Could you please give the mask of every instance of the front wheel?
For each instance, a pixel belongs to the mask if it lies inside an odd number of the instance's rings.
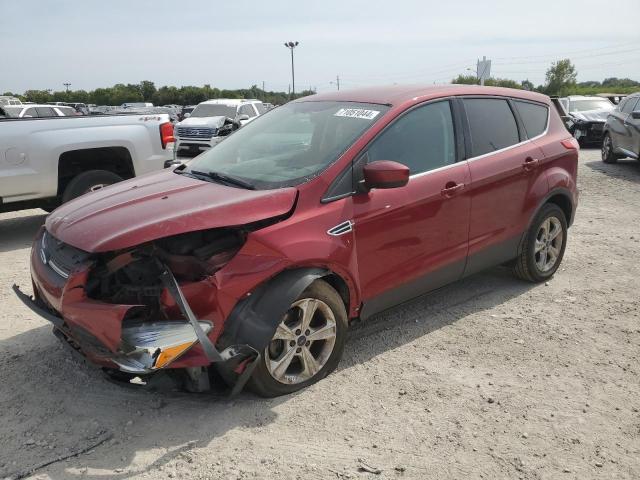
[[[601,155],[603,163],[611,164],[616,163],[618,158],[614,151],[613,144],[610,136],[608,133],[604,135],[601,151]]]
[[[561,208],[554,204],[549,203],[544,205],[535,218],[525,236],[522,250],[515,262],[514,271],[515,275],[524,280],[532,282],[541,282],[551,278],[558,268],[562,260],[566,246],[567,238],[567,221]]]
[[[304,291],[285,314],[277,328],[269,344],[265,349],[249,383],[249,387],[260,396],[273,397],[288,394],[304,388],[324,378],[336,368],[343,353],[348,326],[346,309],[341,297],[330,285],[321,280],[316,280]]]

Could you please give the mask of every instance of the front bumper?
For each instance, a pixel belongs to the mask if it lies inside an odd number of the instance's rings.
[[[603,135],[604,122],[578,122],[573,125],[572,130],[573,136],[580,141],[588,143],[596,143],[602,141]]]
[[[224,137],[214,136],[207,140],[176,137],[175,144],[175,148],[176,152],[183,152],[188,151],[188,152],[196,154],[209,149],[218,144]]]
[[[34,312],[51,323],[57,335],[92,363],[105,368],[142,376],[168,369],[201,368],[214,364],[216,368],[231,370],[240,375],[233,391],[239,391],[251,372],[259,356],[254,349],[246,345],[233,345],[219,352],[212,340],[220,336],[221,326],[219,321],[196,319],[180,286],[166,266],[162,276],[165,300],[174,306],[167,311],[181,311],[183,319],[177,320],[135,323],[127,319],[130,312],[135,310],[140,305],[123,305],[107,303],[87,297],[84,289],[92,262],[88,260],[71,272],[56,266],[54,257],[43,251],[45,243],[43,230],[35,239],[31,255],[31,266],[34,296],[28,296],[15,285],[13,289],[20,300]]]

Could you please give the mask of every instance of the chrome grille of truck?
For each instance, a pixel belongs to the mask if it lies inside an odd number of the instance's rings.
[[[207,140],[217,134],[217,128],[193,127],[184,127],[178,126],[176,130],[177,136],[182,138],[205,139]]]

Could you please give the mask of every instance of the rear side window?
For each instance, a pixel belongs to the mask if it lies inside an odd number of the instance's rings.
[[[547,126],[548,116],[548,108],[542,105],[516,100],[514,101],[517,110],[524,125],[528,138],[532,138],[542,134],[545,130]]]
[[[250,104],[245,104],[247,105],[242,105],[239,110],[240,114],[245,114],[252,118],[256,116],[255,110],[253,108]]]
[[[507,101],[500,99],[463,99],[471,135],[473,157],[492,152],[519,143],[519,134],[515,118]]]
[[[626,113],[630,113],[633,111],[636,104],[638,100],[638,98],[634,97],[626,100],[625,104],[621,106],[621,112]]]
[[[379,160],[392,160],[406,165],[410,170],[410,174],[417,174],[455,163],[455,139],[453,123],[450,105],[449,101],[441,101],[416,108],[402,116],[376,138],[368,150],[368,163]]]
[[[57,116],[56,112],[50,107],[38,107],[36,108],[39,117],[52,117]]]

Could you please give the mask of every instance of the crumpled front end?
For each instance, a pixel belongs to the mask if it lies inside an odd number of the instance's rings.
[[[94,364],[133,375],[142,376],[169,369],[203,369],[213,363],[226,364],[237,372],[238,363],[244,366],[255,356],[252,349],[236,345],[219,352],[215,346],[223,328],[224,314],[220,310],[219,291],[214,274],[236,254],[245,241],[246,233],[237,228],[221,228],[176,235],[117,252],[89,253],[58,241],[43,228],[34,241],[31,257],[34,298],[27,297],[16,288],[16,292],[29,307],[52,322],[57,334]]]

